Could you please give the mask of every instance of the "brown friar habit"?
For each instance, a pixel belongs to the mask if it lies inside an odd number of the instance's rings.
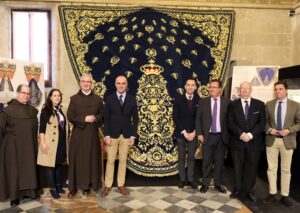
[[[77,94],[71,97],[70,103],[68,108],[67,115],[69,122],[73,124],[73,127],[70,139],[69,154],[69,187],[70,191],[80,189],[85,190],[91,187],[96,191],[99,189],[101,177],[101,162],[99,133],[99,129],[102,123],[103,109],[103,102],[101,98],[91,92],[89,95],[85,95],[80,90]],[[85,122],[85,118],[88,115],[96,115],[96,121],[92,123]]]
[[[22,196],[36,197],[35,191],[38,187],[36,166],[37,146],[38,121],[37,116],[38,110],[28,104],[23,104],[16,100],[12,100],[7,107],[0,112],[0,132],[2,140],[0,144],[0,201],[9,198],[12,200],[18,199]]]

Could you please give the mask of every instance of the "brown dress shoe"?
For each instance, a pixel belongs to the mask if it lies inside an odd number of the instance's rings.
[[[77,190],[72,190],[68,193],[68,197],[71,198],[75,196],[77,192]]]
[[[129,195],[129,191],[123,186],[119,187],[118,186],[118,191],[123,195]]]
[[[102,196],[105,197],[108,195],[111,189],[112,188],[106,187],[105,186],[102,192]]]

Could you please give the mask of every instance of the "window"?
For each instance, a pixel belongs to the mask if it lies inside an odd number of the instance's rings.
[[[51,32],[50,11],[46,10],[12,10],[11,14],[12,26],[12,58],[22,60],[32,61],[44,64],[44,74],[45,86],[51,87],[52,74],[51,73]]]

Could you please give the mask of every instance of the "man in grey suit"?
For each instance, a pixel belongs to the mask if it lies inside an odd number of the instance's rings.
[[[269,182],[269,195],[262,202],[267,203],[274,201],[277,193],[277,180],[278,158],[280,154],[281,174],[281,202],[288,207],[292,207],[293,204],[289,198],[289,188],[291,175],[290,170],[292,159],[293,151],[296,147],[296,134],[300,129],[300,104],[287,98],[288,87],[286,83],[282,82],[277,82],[274,86],[274,91],[276,99],[267,102],[266,107],[267,114],[266,119],[266,148],[268,167],[267,173]]]
[[[214,179],[215,188],[222,193],[226,193],[226,190],[222,184],[221,175],[224,162],[225,154],[226,144],[228,144],[228,135],[226,121],[226,117],[229,100],[225,98],[220,96],[222,89],[222,82],[219,80],[211,80],[209,84],[209,89],[210,97],[205,98],[199,101],[196,118],[196,129],[197,139],[201,142],[202,146],[203,159],[202,164],[202,170],[203,178],[202,185],[199,191],[203,193],[207,192],[209,184],[211,180],[212,168],[212,164],[214,163],[213,175]]]

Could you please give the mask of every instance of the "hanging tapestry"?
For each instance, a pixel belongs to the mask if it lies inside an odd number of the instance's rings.
[[[174,129],[174,123],[172,119],[173,103],[175,95],[184,93],[184,85],[187,78],[194,77],[199,84],[198,93],[202,98],[208,95],[207,86],[210,79],[219,79],[224,82],[230,59],[230,54],[233,36],[234,19],[235,11],[223,10],[196,10],[161,8],[121,7],[73,6],[60,6],[59,10],[65,43],[77,81],[83,73],[91,73],[94,79],[94,92],[102,97],[115,92],[115,78],[120,74],[128,76],[128,92],[136,96],[139,120],[137,141],[129,151],[128,168],[138,174],[145,176],[156,176],[160,177],[178,174],[178,158],[177,147],[172,136]]]

